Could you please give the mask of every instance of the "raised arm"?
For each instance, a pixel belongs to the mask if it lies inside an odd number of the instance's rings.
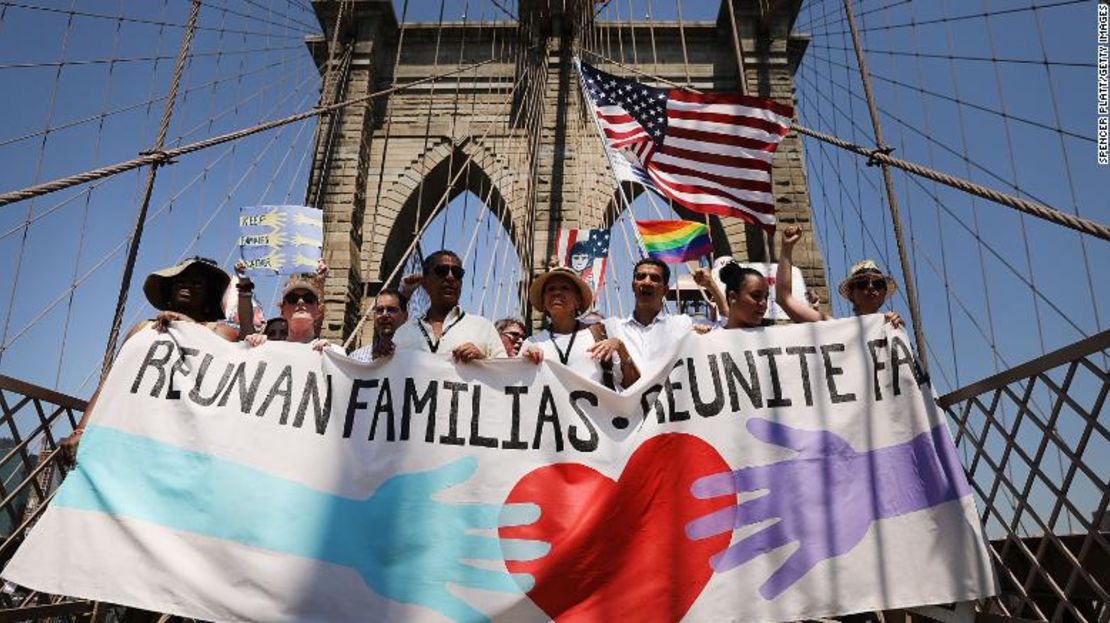
[[[728,317],[729,306],[726,298],[715,280],[709,271],[703,268],[699,268],[693,272],[693,278],[695,282],[704,289],[708,290],[717,309],[718,317]]]
[[[783,232],[777,270],[775,288],[775,302],[795,323],[815,322],[828,319],[827,315],[811,307],[807,301],[795,297],[792,292],[792,255],[795,244],[801,239],[802,233],[798,226],[789,226]]]

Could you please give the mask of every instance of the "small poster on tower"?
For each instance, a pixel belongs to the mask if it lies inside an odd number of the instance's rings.
[[[608,258],[610,239],[610,229],[558,229],[555,256],[558,265],[571,268],[589,285],[596,298],[604,284],[604,277]]]

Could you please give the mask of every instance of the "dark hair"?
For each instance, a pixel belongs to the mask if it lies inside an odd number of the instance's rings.
[[[662,273],[664,284],[669,284],[670,276],[670,267],[665,263],[652,257],[647,257],[638,261],[635,265],[633,270],[633,274],[643,265],[651,265],[660,268]]]
[[[726,293],[733,292],[738,292],[742,289],[743,285],[749,276],[754,276],[761,279],[765,279],[764,275],[758,271],[748,267],[743,267],[734,262],[730,262],[720,269],[720,275],[721,281],[726,285]]]
[[[288,333],[288,321],[281,316],[277,316],[266,321],[264,328],[262,332],[269,340],[285,340]]]
[[[570,249],[569,255],[592,255],[591,246],[589,242],[584,240],[579,240],[572,245]]]
[[[402,311],[407,311],[408,299],[402,292],[395,288],[389,287],[385,287],[380,290],[375,297],[375,299],[383,295],[392,296],[398,300],[398,304]]]
[[[425,274],[429,273],[433,267],[437,264],[439,259],[445,256],[454,258],[461,266],[462,261],[456,253],[450,250],[445,249],[441,249],[425,257],[422,263],[422,269]]]

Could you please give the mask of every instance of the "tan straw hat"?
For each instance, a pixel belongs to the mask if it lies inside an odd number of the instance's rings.
[[[588,285],[576,272],[569,268],[560,266],[551,269],[535,278],[532,283],[529,290],[529,300],[533,307],[542,313],[546,311],[543,305],[543,289],[548,280],[554,277],[562,277],[568,279],[577,287],[581,300],[582,308],[579,312],[584,312],[592,307],[593,295]]]
[[[883,273],[876,263],[871,259],[865,259],[858,262],[852,266],[847,277],[841,281],[838,287],[839,294],[846,299],[849,299],[849,295],[851,283],[859,277],[863,275],[876,275],[881,277],[886,281],[887,285],[886,295],[889,299],[897,289],[897,284],[892,277]]]
[[[171,285],[174,278],[193,266],[197,266],[211,287],[207,295],[208,303],[202,317],[193,319],[199,322],[207,322],[224,319],[225,315],[221,303],[225,292],[230,282],[230,276],[217,266],[213,260],[197,256],[186,260],[174,266],[162,269],[149,274],[144,283],[143,290],[147,299],[156,310],[169,310],[171,301]]]

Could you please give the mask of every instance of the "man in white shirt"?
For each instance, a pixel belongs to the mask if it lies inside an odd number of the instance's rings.
[[[605,320],[608,336],[622,339],[633,360],[641,371],[658,370],[660,366],[667,364],[674,355],[676,342],[692,330],[693,320],[685,314],[673,315],[664,313],[664,300],[669,286],[670,270],[666,264],[651,258],[643,258],[634,266],[632,288],[635,299],[635,305],[632,315],[626,318],[610,318]]]
[[[394,341],[396,350],[411,349],[440,354],[463,363],[479,359],[506,357],[506,351],[498,333],[491,321],[475,314],[466,313],[458,305],[465,273],[461,260],[453,251],[441,250],[426,256],[422,268],[423,272],[422,285],[429,297],[430,303],[428,310],[422,317],[414,317],[395,332]]]
[[[350,358],[366,363],[391,356],[394,351],[395,345],[393,340],[396,332],[408,319],[407,305],[408,299],[402,292],[393,288],[383,288],[375,298],[373,309],[374,319],[373,335],[371,344],[360,348],[350,353]]]

